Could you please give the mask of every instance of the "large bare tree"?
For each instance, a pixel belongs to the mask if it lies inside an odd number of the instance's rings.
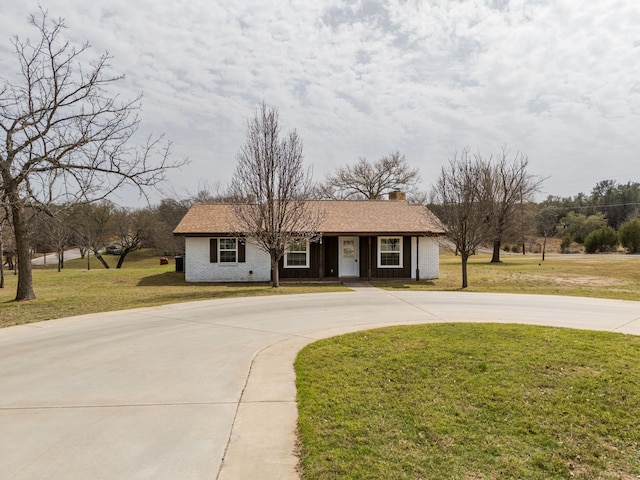
[[[25,40],[15,37],[12,41],[17,61],[17,74],[0,80],[0,133],[3,137],[0,142],[0,198],[9,205],[14,232],[18,262],[18,282],[16,300],[34,299],[28,236],[27,209],[44,208],[54,203],[70,203],[77,200],[88,201],[104,198],[123,184],[129,184],[141,189],[155,185],[163,179],[167,168],[180,165],[168,160],[169,145],[161,137],[149,138],[143,147],[131,147],[129,142],[138,129],[140,97],[125,101],[111,88],[123,76],[110,74],[110,57],[106,53],[96,58],[86,58],[90,49],[88,44],[73,46],[64,36],[66,26],[63,19],[53,19],[43,10],[29,19],[37,37]]]
[[[506,146],[502,147],[501,151],[497,156],[493,156],[485,163],[482,178],[485,183],[483,187],[490,208],[488,220],[493,252],[491,262],[495,263],[500,262],[500,251],[502,243],[509,235],[513,236],[517,234],[515,230],[523,228],[522,222],[523,216],[522,208],[524,204],[532,201],[534,193],[539,190],[543,178],[532,175],[527,172],[528,160],[527,156],[519,152],[512,156]]]
[[[237,232],[256,244],[270,256],[273,288],[279,286],[278,264],[290,245],[303,239],[315,239],[323,214],[308,202],[314,192],[311,171],[303,166],[302,141],[295,130],[281,136],[278,110],[262,102],[253,118],[247,122],[246,142],[237,155],[237,165],[230,187],[231,198],[244,199],[247,203],[237,203],[234,210],[237,222]]]
[[[406,157],[397,151],[372,163],[365,158],[360,158],[356,164],[340,167],[335,173],[327,175],[324,182],[319,187],[319,196],[326,198],[339,199],[362,198],[373,200],[382,198],[383,195],[395,190],[413,191],[420,180],[419,170],[411,168],[406,161]]]
[[[488,166],[479,154],[470,154],[469,150],[465,148],[458,156],[457,152],[449,161],[448,165],[442,167],[441,173],[433,190],[433,203],[431,207],[443,223],[448,238],[454,245],[461,258],[462,264],[462,288],[466,288],[468,284],[467,262],[471,255],[475,254],[479,246],[486,240],[488,231],[487,217],[490,210],[486,200],[486,195],[483,189],[482,175]]]

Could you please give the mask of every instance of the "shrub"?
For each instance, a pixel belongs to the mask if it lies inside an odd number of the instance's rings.
[[[636,218],[626,223],[620,228],[619,235],[620,244],[630,253],[638,253],[640,250],[640,219]]]
[[[614,250],[618,244],[618,234],[612,227],[602,227],[588,234],[584,241],[585,252],[590,254],[598,252],[604,252]]]
[[[569,234],[565,234],[562,239],[560,246],[562,254],[563,253],[567,253],[568,250],[572,242],[572,236]]]
[[[607,226],[607,221],[605,216],[601,213],[588,216],[580,213],[570,212],[564,217],[563,221],[566,226],[567,231],[571,236],[572,240],[579,244],[584,244],[588,235],[592,232],[603,227]]]

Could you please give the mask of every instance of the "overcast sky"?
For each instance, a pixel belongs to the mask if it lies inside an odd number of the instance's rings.
[[[232,175],[238,151],[245,141],[246,123],[262,100],[279,110],[283,130],[297,129],[304,143],[305,159],[317,178],[362,156],[373,161],[398,149],[421,172],[424,190],[429,189],[450,157],[467,146],[488,156],[506,145],[514,152],[527,154],[530,173],[547,177],[540,196],[588,193],[599,180],[640,181],[640,0],[316,0],[183,0],[39,0],[54,17],[65,17],[71,41],[90,41],[95,58],[108,49],[115,70],[127,76],[118,86],[125,98],[143,93],[143,130],[166,134],[173,142],[173,157],[190,159],[190,165],[169,174],[172,183],[163,186],[180,194],[197,191],[204,183],[228,182]],[[11,78],[16,66],[9,41],[11,36],[35,36],[27,21],[28,14],[37,12],[37,0],[4,3],[0,9],[0,76]],[[120,202],[132,204],[125,194]]]

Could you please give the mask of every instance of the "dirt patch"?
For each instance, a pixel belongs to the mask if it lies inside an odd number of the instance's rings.
[[[559,285],[594,286],[606,286],[621,285],[625,283],[624,281],[619,279],[607,277],[576,275],[562,275],[558,276],[542,275],[523,274],[513,276],[518,280],[534,282],[547,283],[551,283]]]
[[[562,276],[554,278],[554,282],[558,284],[580,285],[585,286],[598,286],[619,285],[624,283],[623,281],[618,279],[612,278],[592,276]]]

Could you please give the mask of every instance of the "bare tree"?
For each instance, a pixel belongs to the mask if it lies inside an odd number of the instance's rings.
[[[488,167],[480,155],[470,155],[469,150],[465,148],[460,155],[454,154],[448,165],[443,167],[439,178],[433,190],[434,204],[430,207],[443,223],[448,238],[454,245],[462,260],[462,288],[466,288],[468,284],[467,263],[470,256],[476,253],[478,247],[487,237],[487,216],[489,211],[481,179],[482,173]]]
[[[396,190],[413,191],[420,180],[419,170],[410,168],[406,161],[405,156],[396,151],[372,163],[361,157],[355,165],[348,165],[340,168],[333,174],[327,175],[323,184],[320,185],[317,195],[323,198],[342,199],[356,198],[375,199],[380,199],[383,195]]]
[[[312,197],[313,185],[311,171],[303,167],[302,141],[294,129],[281,139],[278,111],[262,102],[253,118],[248,121],[246,141],[237,156],[237,166],[230,187],[230,196],[239,199],[251,199],[250,203],[236,204],[234,209],[237,223],[237,231],[246,238],[253,241],[270,256],[273,288],[279,286],[278,264],[290,245],[302,239],[315,239],[322,217],[321,213],[312,207],[307,200]]]
[[[0,202],[0,288],[4,288],[5,282],[4,272],[5,258],[5,243],[4,238],[5,234],[9,221],[9,215],[5,205]]]
[[[116,266],[117,270],[121,268],[127,255],[132,252],[142,247],[145,242],[149,241],[154,232],[158,230],[160,226],[157,217],[148,209],[142,209],[130,211],[122,209],[115,213],[115,232],[117,236],[120,250],[119,258]]]
[[[520,221],[522,217],[520,207],[526,202],[532,201],[534,193],[538,190],[544,179],[527,173],[528,158],[519,152],[511,157],[509,150],[503,146],[500,154],[496,157],[490,157],[489,161],[484,163],[484,169],[482,178],[485,183],[483,187],[490,210],[488,219],[493,250],[491,263],[500,262],[500,250],[502,243],[507,236],[515,234],[514,230],[521,227]]]
[[[186,199],[165,198],[161,200],[160,204],[153,208],[153,213],[156,218],[158,223],[157,230],[153,233],[152,240],[152,245],[161,250],[164,255],[180,255],[184,253],[185,249],[185,242],[184,237],[173,235],[173,231],[187,212],[192,202]]]
[[[555,235],[558,227],[560,214],[558,208],[554,206],[545,206],[538,209],[536,216],[537,226],[538,232],[542,234],[544,238],[542,248],[542,261],[545,261],[546,251],[546,246],[548,237]]]
[[[105,242],[109,235],[115,234],[115,218],[116,208],[114,204],[106,200],[90,204],[78,204],[73,206],[71,210],[71,220],[77,244],[87,250],[87,269],[90,269],[90,252],[92,252],[104,268],[108,269],[109,266],[103,257],[101,251],[105,246]]]
[[[69,247],[73,237],[73,233],[69,219],[69,210],[62,207],[60,207],[51,212],[51,215],[44,214],[39,221],[39,228],[42,238],[41,243],[47,249],[44,251],[54,251],[57,258],[57,269],[59,273],[64,267],[64,251]]]
[[[16,300],[34,299],[26,210],[30,205],[42,208],[54,203],[62,204],[79,200],[88,201],[103,198],[124,184],[134,185],[144,195],[144,187],[157,185],[163,179],[167,168],[179,166],[185,162],[171,164],[168,159],[170,145],[161,138],[149,138],[143,148],[128,147],[128,142],[138,129],[139,120],[136,114],[140,107],[140,98],[123,100],[109,90],[121,77],[108,74],[110,58],[108,53],[86,62],[89,45],[73,46],[64,39],[64,19],[53,20],[42,9],[39,15],[31,16],[30,22],[39,37],[34,41],[14,38],[12,42],[18,62],[20,81],[3,79],[0,89],[0,130],[4,137],[0,143],[0,196],[9,204],[15,236],[19,272]]]
[[[14,274],[16,273],[14,260],[15,252],[14,237],[10,220],[10,216],[6,205],[2,205],[0,211],[0,288],[4,288],[4,266],[6,266],[8,270],[14,270]]]
[[[191,203],[216,204],[217,203],[237,203],[247,199],[239,199],[232,195],[228,186],[219,181],[215,181],[212,185],[207,182],[198,185],[197,193],[189,196]]]

